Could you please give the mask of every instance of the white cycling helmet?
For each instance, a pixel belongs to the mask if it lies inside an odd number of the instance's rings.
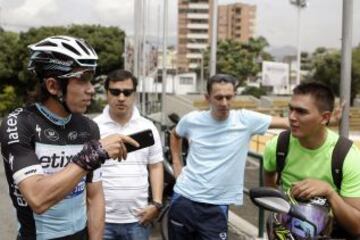
[[[95,51],[85,40],[68,36],[51,36],[37,43],[27,46],[30,50],[30,57],[28,69],[35,72],[40,78],[43,78],[47,72],[53,73],[52,76],[60,75],[68,73],[74,68],[79,67],[92,69],[96,69],[98,57]]]

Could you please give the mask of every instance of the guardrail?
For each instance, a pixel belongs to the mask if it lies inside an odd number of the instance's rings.
[[[259,163],[259,186],[263,186],[264,185],[263,172],[263,156],[260,154],[250,151],[248,153],[248,157],[250,157],[253,159],[257,160]],[[258,221],[258,236],[259,238],[263,238],[264,233],[265,219],[265,211],[261,208],[259,208]],[[249,188],[248,190],[245,186],[244,189],[244,193],[247,195],[249,195]]]

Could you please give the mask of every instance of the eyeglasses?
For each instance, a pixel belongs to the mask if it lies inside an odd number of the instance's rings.
[[[88,82],[92,82],[93,84],[94,80],[95,72],[92,70],[87,69],[82,71],[71,72],[67,74],[56,77],[58,78],[63,79],[67,79],[74,78],[82,80],[80,81]]]
[[[111,95],[115,96],[119,96],[122,92],[125,97],[129,97],[134,91],[135,93],[135,89],[121,89],[109,88],[108,91],[109,91]]]

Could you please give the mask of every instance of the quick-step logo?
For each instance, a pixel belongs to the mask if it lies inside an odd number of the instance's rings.
[[[8,136],[9,142],[8,140],[8,145],[16,143],[19,143],[19,138],[17,124],[18,123],[17,118],[19,114],[23,111],[23,108],[18,108],[8,115],[7,122],[6,122],[8,127],[7,128],[6,132],[9,134]]]

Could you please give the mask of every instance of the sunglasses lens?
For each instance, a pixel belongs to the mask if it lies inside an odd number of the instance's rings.
[[[132,89],[123,89],[125,90],[119,89],[115,89],[109,88],[109,90],[110,94],[114,96],[119,96],[122,92],[124,95],[124,96],[128,97],[135,91]]]
[[[79,80],[88,82],[86,81],[93,83],[93,82],[95,78],[95,72],[91,70],[87,70],[83,71],[73,72],[60,76],[58,76],[58,78],[63,79],[68,79],[72,78],[81,79]]]
[[[109,93],[110,91],[111,95],[116,96],[120,95],[121,91],[118,89],[109,89]]]
[[[90,71],[85,71],[87,72],[83,72],[80,77],[81,81],[92,82],[94,81],[94,72]]]
[[[131,95],[133,91],[134,90],[123,90],[123,94],[127,97]]]

